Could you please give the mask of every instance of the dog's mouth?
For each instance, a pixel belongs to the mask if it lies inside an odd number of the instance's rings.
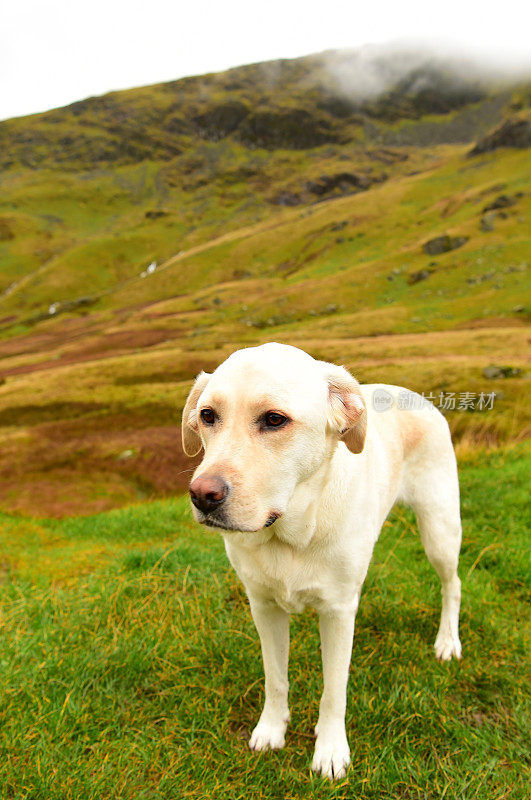
[[[229,521],[219,516],[211,515],[204,515],[202,519],[199,520],[200,523],[210,528],[214,528],[232,532],[255,533],[266,528],[268,528],[276,522],[281,516],[281,512],[271,512],[263,526],[259,528],[255,528],[237,527]]]

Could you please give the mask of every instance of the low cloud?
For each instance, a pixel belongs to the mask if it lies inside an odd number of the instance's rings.
[[[436,87],[442,77],[447,84],[458,86],[475,84],[479,86],[494,83],[503,84],[531,78],[531,64],[517,64],[492,58],[487,53],[466,54],[453,45],[417,43],[404,41],[382,45],[367,45],[355,50],[328,51],[319,55],[327,77],[326,82],[331,92],[353,103],[357,103],[376,99],[402,82],[407,92],[413,94]]]

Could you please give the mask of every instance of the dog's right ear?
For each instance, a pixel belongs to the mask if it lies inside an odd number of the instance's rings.
[[[198,376],[189,394],[183,411],[181,428],[183,449],[186,455],[191,457],[197,455],[202,447],[202,442],[198,432],[197,405],[198,400],[211,376],[209,373],[201,372]]]

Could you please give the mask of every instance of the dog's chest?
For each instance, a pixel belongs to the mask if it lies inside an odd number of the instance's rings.
[[[326,565],[306,550],[301,552],[280,542],[273,542],[251,549],[227,548],[228,555],[238,575],[250,593],[275,600],[279,606],[289,613],[301,612],[309,606],[318,608],[332,601],[335,593],[332,579]]]

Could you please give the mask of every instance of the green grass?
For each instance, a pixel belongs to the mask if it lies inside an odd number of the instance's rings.
[[[463,583],[461,630],[463,661],[439,665],[431,655],[439,615],[439,587],[425,557],[410,512],[399,507],[385,525],[363,593],[357,624],[348,697],[347,726],[354,762],[347,779],[334,786],[311,775],[312,731],[317,717],[321,674],[316,618],[312,611],[293,619],[290,670],[292,720],[283,752],[255,755],[247,749],[246,739],[260,712],[263,684],[259,643],[240,584],[228,565],[220,538],[194,525],[184,497],[138,505],[95,516],[52,521],[4,515],[0,518],[0,666],[0,796],[10,799],[131,798],[352,798],[378,800],[401,798],[523,799],[526,795],[528,664],[526,660],[526,616],[530,569],[526,532],[528,459],[522,447],[492,454],[472,453],[461,469],[462,507],[464,534],[460,572]]]

